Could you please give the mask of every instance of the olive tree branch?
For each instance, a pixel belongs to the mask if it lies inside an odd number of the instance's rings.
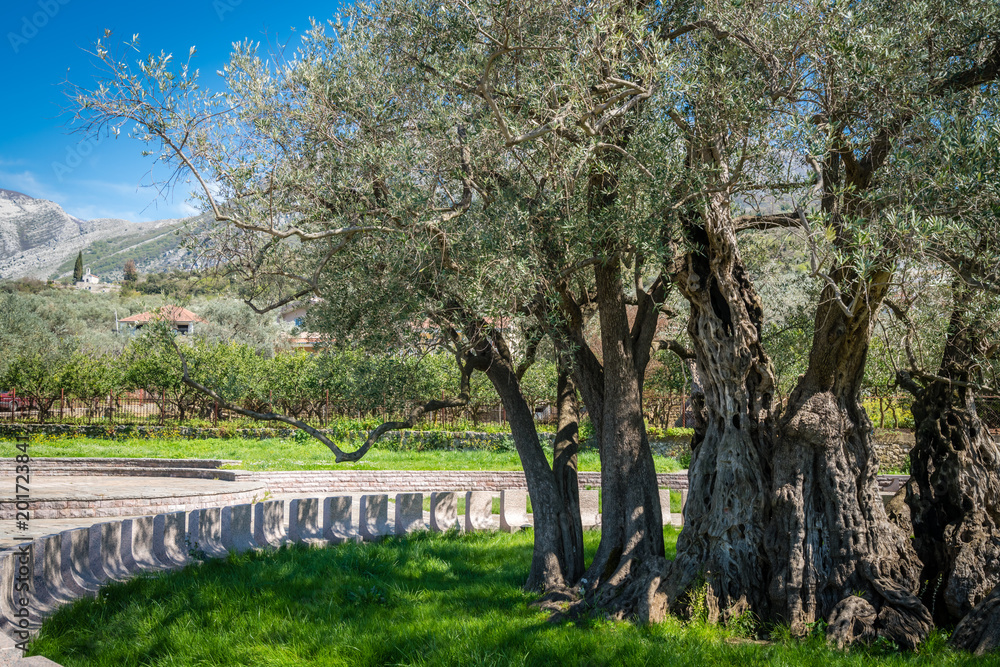
[[[250,410],[231,403],[216,391],[190,377],[186,358],[173,338],[170,341],[181,362],[182,370],[182,380],[184,384],[213,399],[224,409],[262,421],[279,421],[304,431],[324,444],[334,453],[336,463],[359,461],[383,435],[390,431],[411,428],[426,414],[442,409],[467,405],[471,395],[470,376],[474,369],[473,362],[459,363],[462,372],[459,396],[452,398],[430,400],[414,407],[403,421],[385,422],[373,430],[360,448],[352,452],[343,451],[321,431],[300,420],[282,414]]]

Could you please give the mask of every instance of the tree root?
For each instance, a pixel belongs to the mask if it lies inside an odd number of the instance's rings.
[[[829,617],[827,632],[827,640],[835,644],[839,650],[856,642],[870,642],[876,637],[875,626],[877,618],[877,613],[873,605],[863,597],[852,595],[840,601],[834,608]]]
[[[871,582],[883,599],[883,603],[878,614],[877,631],[880,636],[885,636],[904,649],[913,650],[923,641],[934,626],[930,611],[915,594],[901,588],[890,579],[876,579]]]
[[[578,590],[564,586],[558,586],[548,588],[540,598],[529,606],[542,610],[551,612],[550,620],[556,621],[561,619],[569,609],[578,603],[581,599]]]
[[[1000,649],[1000,586],[996,586],[985,599],[963,618],[954,631],[950,642],[953,647],[980,655]]]
[[[841,600],[833,609],[828,620],[827,639],[840,649],[857,642],[870,642],[879,637],[885,637],[904,649],[913,650],[926,638],[934,624],[929,611],[915,594],[901,588],[889,578],[873,578],[870,583],[875,593],[867,592],[862,596],[852,595]]]
[[[599,609],[610,618],[619,620],[633,619],[641,623],[659,623],[665,618],[667,609],[666,596],[659,590],[667,571],[667,560],[661,556],[641,562],[633,559],[625,564],[606,582],[596,588],[588,601],[592,607]]]
[[[667,596],[661,589],[669,565],[665,558],[659,557],[642,562],[632,559],[623,564],[614,575],[587,592],[581,599],[573,590],[571,600],[568,596],[564,599],[558,591],[546,595],[536,606],[553,611],[551,621],[574,620],[595,614],[617,620],[632,620],[642,624],[660,623],[665,619],[668,611]],[[551,594],[552,602],[547,601]]]

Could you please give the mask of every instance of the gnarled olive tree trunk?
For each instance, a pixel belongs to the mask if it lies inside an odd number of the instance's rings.
[[[704,403],[697,410],[689,477],[689,495],[684,513],[685,527],[677,542],[677,556],[663,589],[672,608],[683,606],[685,594],[706,582],[710,620],[727,620],[748,610],[764,617],[768,608],[767,587],[768,564],[762,547],[768,513],[767,500],[770,483],[770,460],[773,437],[772,408],[774,377],[770,359],[761,346],[762,307],[741,259],[727,203],[721,199],[709,201],[702,216],[693,215],[687,220],[689,240],[694,248],[688,253],[676,278],[676,285],[691,305],[688,329],[695,352]]]
[[[809,623],[826,618],[829,638],[841,645],[882,635],[905,647],[915,647],[931,628],[930,614],[918,598],[921,565],[909,540],[888,518],[877,486],[877,461],[870,442],[871,424],[858,399],[876,311],[884,298],[890,273],[875,275],[868,283],[868,299],[849,316],[839,305],[831,287],[824,289],[817,312],[814,337],[808,368],[787,401],[773,458],[773,489],[771,515],[766,544],[773,574],[770,590],[775,615],[791,625],[793,632],[804,633]]]
[[[958,287],[938,374],[921,387],[906,373],[899,372],[898,383],[915,395],[912,410],[916,426],[914,447],[910,454],[911,477],[906,487],[906,501],[910,508],[915,547],[924,567],[921,577],[925,584],[922,598],[940,624],[950,624],[962,619],[987,597],[1000,579],[1000,450],[977,415],[972,383],[978,332],[968,321],[969,304],[964,301],[962,288]]]

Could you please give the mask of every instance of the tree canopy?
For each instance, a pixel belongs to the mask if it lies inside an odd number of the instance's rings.
[[[313,319],[345,348],[434,345],[452,353],[460,380],[454,396],[431,399],[403,420],[376,428],[357,458],[387,429],[409,424],[429,411],[469,402],[473,375],[483,374],[506,405],[535,508],[536,546],[529,585],[578,599],[574,609],[600,608],[611,615],[656,620],[669,610],[683,614],[703,584],[712,620],[783,619],[799,634],[823,619],[839,644],[882,636],[909,648],[923,640],[934,621],[924,579],[930,548],[917,551],[909,533],[938,545],[944,537],[927,523],[897,526],[880,501],[870,423],[860,401],[877,323],[890,310],[905,320],[907,296],[930,289],[934,270],[947,273],[954,307],[968,308],[997,278],[997,79],[1000,74],[1000,10],[995,2],[920,0],[901,13],[896,2],[834,2],[528,3],[389,1],[357,6],[327,24],[315,22],[292,57],[268,57],[253,43],[235,45],[222,92],[203,90],[190,60],[176,67],[167,53],[130,63],[135,41],[116,48],[108,35],[95,50],[105,75],[97,88],[72,90],[85,131],[131,129],[182,177],[200,184],[202,205],[216,219],[203,251],[241,279],[241,296],[259,313],[313,293],[323,299]],[[690,498],[675,561],[664,558],[656,477],[642,415],[642,393],[650,358],[665,349],[689,363],[696,380]],[[594,425],[602,456],[603,520],[601,547],[586,572],[582,567],[574,458],[577,392]],[[544,460],[525,399],[523,379],[543,340],[551,348],[559,383],[560,430],[553,467]],[[774,350],[795,331],[796,360]],[[936,343],[947,348],[957,327],[948,325]],[[789,398],[780,401],[781,382],[792,368]],[[777,307],[794,284],[798,302]],[[997,579],[979,557],[976,574]],[[914,486],[906,502],[920,506]]]

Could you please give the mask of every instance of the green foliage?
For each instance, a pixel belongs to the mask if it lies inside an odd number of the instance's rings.
[[[692,454],[690,450],[687,450],[678,457],[677,459],[679,466],[683,469],[689,469],[691,462],[692,458]]]
[[[580,419],[579,425],[578,436],[581,444],[597,447],[599,443],[594,442],[595,432],[592,420],[586,415]]]
[[[983,658],[950,650],[943,633],[935,632],[913,653],[859,646],[848,652],[831,648],[820,633],[800,640],[778,626],[766,643],[741,641],[743,629],[682,623],[673,617],[652,627],[588,617],[553,624],[545,611],[529,606],[536,596],[521,589],[530,563],[533,535],[531,530],[511,534],[487,533],[431,535],[422,533],[405,539],[389,538],[375,544],[348,544],[326,549],[294,547],[271,552],[232,555],[178,572],[154,574],[106,586],[99,597],[62,608],[46,622],[29,653],[49,657],[63,665],[194,664],[210,655],[215,665],[472,665],[610,665],[633,664],[866,666],[875,667],[934,664],[952,666],[985,664]],[[585,555],[593,557],[600,533],[584,534]],[[673,550],[678,533],[668,528],[663,535],[669,552]]]
[[[82,250],[78,255],[74,263],[73,274],[73,281],[78,282],[82,280],[84,273],[84,265],[83,263]]]
[[[727,623],[727,629],[734,633],[735,636],[745,638],[753,638],[757,636],[761,629],[761,624],[760,620],[751,610],[747,609]]]
[[[684,438],[691,437],[694,433],[694,429],[689,427],[671,427],[663,428],[647,424],[646,427],[648,437],[652,441],[661,440],[671,438]]]
[[[175,300],[183,300],[195,297],[216,296],[233,293],[232,281],[227,277],[209,273],[203,274],[175,269],[169,272],[157,273],[150,273],[140,282],[136,283],[135,288],[140,294],[159,295]]]
[[[251,346],[260,356],[271,357],[282,344],[283,329],[277,322],[273,314],[257,314],[243,303],[234,299],[226,298],[212,298],[197,307],[197,314],[208,322],[196,325],[195,334],[198,339],[215,344],[230,342],[237,342]]]
[[[700,584],[691,586],[685,595],[686,604],[688,611],[688,616],[691,622],[696,623],[706,623],[708,618],[708,602],[707,597],[709,593],[709,584],[703,580]]]
[[[32,456],[48,457],[194,458],[240,460],[237,469],[254,470],[323,470],[342,469],[365,470],[487,470],[516,471],[522,468],[516,452],[504,448],[452,449],[397,448],[385,447],[380,441],[360,462],[335,464],[329,450],[316,440],[296,435],[290,438],[253,439],[235,438],[132,437],[103,439],[32,435]],[[587,449],[579,454],[578,464],[581,471],[600,471],[600,462],[597,450]],[[678,472],[681,468],[674,459],[655,455],[654,462],[657,472]],[[9,457],[15,454],[14,441],[0,441],[0,455]],[[343,435],[333,435],[335,441],[348,451],[358,440],[349,440]],[[679,503],[679,494],[674,494],[673,502]],[[551,448],[546,448],[546,456],[551,458]],[[677,503],[673,511],[681,509]]]

